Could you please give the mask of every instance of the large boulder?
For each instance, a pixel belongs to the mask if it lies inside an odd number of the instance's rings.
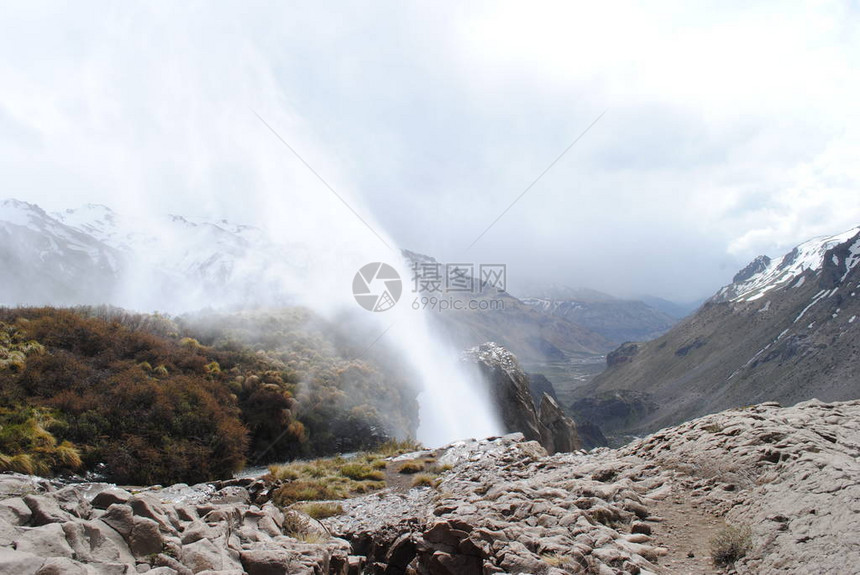
[[[552,454],[558,451],[571,451],[581,447],[574,422],[565,416],[558,404],[548,395],[544,393],[540,408],[547,410],[543,415],[536,407],[532,397],[530,381],[514,354],[494,342],[488,342],[464,352],[462,358],[465,362],[475,364],[490,388],[491,394],[507,432],[521,432],[527,440],[537,441]]]

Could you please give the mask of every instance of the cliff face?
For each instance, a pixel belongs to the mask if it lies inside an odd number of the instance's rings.
[[[545,392],[537,408],[533,400],[529,378],[522,368],[514,355],[504,348],[492,342],[465,351],[462,359],[476,365],[489,386],[504,426],[508,432],[521,432],[529,440],[539,441],[550,453],[579,449],[581,445],[574,422],[564,414],[557,402]]]

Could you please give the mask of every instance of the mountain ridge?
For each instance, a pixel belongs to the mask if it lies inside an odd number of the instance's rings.
[[[860,298],[860,229],[854,228],[845,232],[804,242],[781,258],[758,258],[735,276],[736,281],[720,289],[698,311],[655,340],[625,344],[607,356],[608,369],[578,391],[570,412],[576,418],[599,423],[602,429],[612,435],[646,432],[720,410],[764,401],[792,404],[815,397],[832,402],[860,397],[859,351],[856,343],[860,330]]]

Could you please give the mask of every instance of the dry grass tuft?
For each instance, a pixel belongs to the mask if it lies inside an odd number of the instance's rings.
[[[714,564],[721,567],[733,565],[739,559],[747,554],[752,548],[752,544],[751,529],[747,526],[727,526],[711,539],[711,556]]]

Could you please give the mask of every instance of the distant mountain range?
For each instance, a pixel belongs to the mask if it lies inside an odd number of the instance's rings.
[[[616,344],[628,341],[651,339],[663,334],[675,324],[677,319],[641,301],[635,300],[623,300],[591,290],[580,290],[546,292],[539,297],[523,298],[523,303],[555,316],[560,317],[594,331]]]
[[[5,281],[0,282],[0,305],[49,305],[112,304],[142,311],[160,310],[173,313],[203,308],[241,308],[256,304],[276,307],[296,304],[284,280],[304,278],[308,250],[275,242],[261,229],[225,221],[207,221],[175,215],[142,218],[115,212],[106,206],[89,204],[79,208],[50,213],[33,204],[16,200],[0,201],[0,267]],[[593,290],[555,286],[534,291],[522,300],[506,292],[492,294],[494,298],[504,300],[504,310],[464,310],[433,314],[435,323],[456,346],[465,348],[496,340],[526,363],[606,353],[624,341],[658,336],[677,321],[672,316],[640,301],[627,301]],[[429,257],[404,250],[406,261],[436,261]]]
[[[575,418],[596,422],[604,431],[615,435],[649,431],[723,409],[774,400],[788,405],[812,398],[828,401],[860,398],[860,226],[834,236],[813,238],[778,259],[760,256],[741,271],[698,310],[656,340],[623,345],[607,356],[608,369],[575,393],[579,399],[570,407]]]
[[[121,215],[104,206],[91,204],[55,213],[48,213],[36,205],[14,200],[0,201],[0,263],[5,279],[0,286],[0,305],[43,304],[64,305],[113,303],[142,310],[164,309],[166,302],[170,302],[178,309],[243,305],[250,301],[287,304],[290,300],[280,284],[283,277],[295,276],[301,268],[301,251],[287,249],[268,240],[262,230],[225,221],[213,222],[199,221],[179,216],[166,216],[155,219]]]

